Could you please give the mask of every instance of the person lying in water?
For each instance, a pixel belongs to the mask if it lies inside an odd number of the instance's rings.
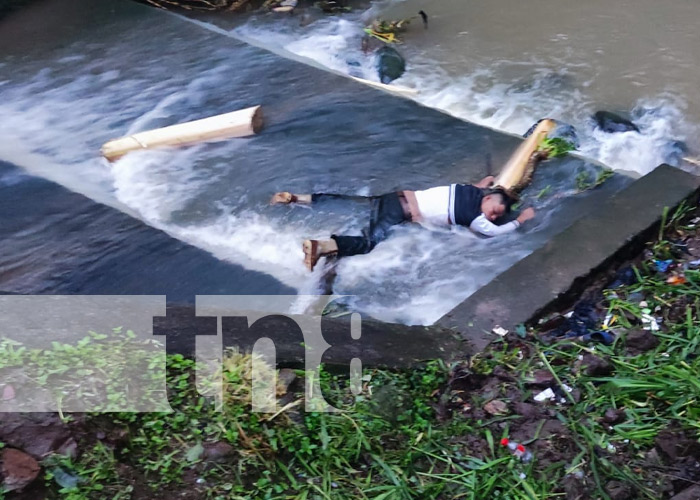
[[[474,185],[464,184],[454,184],[417,191],[405,190],[377,196],[367,197],[372,205],[369,226],[361,236],[331,235],[329,239],[319,240],[310,239],[302,242],[306,266],[311,272],[321,256],[332,256],[343,257],[367,253],[388,236],[390,229],[394,226],[408,222],[414,222],[429,226],[443,226],[458,225],[465,226],[474,232],[484,236],[491,237],[511,232],[536,215],[534,209],[528,208],[522,211],[516,219],[501,225],[494,224],[501,217],[510,212],[513,200],[500,188],[488,189],[493,185],[494,177],[490,175]],[[328,198],[342,198],[355,199],[359,197],[333,194],[293,194],[289,192],[278,192],[271,198],[271,204],[289,204],[293,203],[310,204]]]

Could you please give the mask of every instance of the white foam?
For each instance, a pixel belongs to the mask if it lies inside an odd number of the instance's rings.
[[[453,116],[498,130],[520,135],[541,117],[552,117],[574,125],[582,137],[581,153],[612,168],[644,174],[664,162],[677,163],[668,146],[671,142],[693,140],[695,127],[683,115],[683,99],[666,95],[639,99],[637,109],[652,109],[653,113],[639,113],[636,117],[642,134],[608,134],[593,131],[589,117],[598,110],[585,91],[593,82],[588,80],[571,83],[574,79],[572,75],[582,63],[559,58],[556,70],[547,69],[552,66],[536,59],[517,61],[490,61],[488,67],[475,67],[459,75],[451,74],[436,61],[432,52],[425,49],[421,52],[411,53],[406,72],[396,83],[420,91],[413,98],[422,104],[445,112]],[[363,24],[382,10],[384,4],[378,3],[365,13],[349,16],[324,18],[303,27],[291,22],[282,23],[256,18],[231,33],[268,48],[279,49],[306,58],[335,71],[372,80],[378,80],[374,59],[363,54],[359,49]],[[499,75],[507,74],[514,68],[520,68],[523,79],[515,82]],[[566,35],[558,34],[556,40],[565,39]]]

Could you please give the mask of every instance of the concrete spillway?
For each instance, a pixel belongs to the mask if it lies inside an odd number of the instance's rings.
[[[175,17],[130,2],[104,2],[85,11],[79,22],[56,26],[31,48],[19,43],[30,30],[31,17],[5,31],[19,41],[1,40],[7,101],[1,104],[13,143],[0,146],[0,158],[20,166],[2,165],[0,184],[0,235],[4,242],[0,265],[0,290],[23,294],[164,294],[172,304],[191,304],[196,294],[273,295],[297,293],[318,278],[304,273],[299,248],[302,237],[339,229],[358,231],[367,214],[341,211],[341,222],[328,222],[331,214],[266,206],[270,193],[282,189],[377,194],[401,188],[416,189],[455,182],[475,182],[504,162],[519,143],[519,138],[474,125],[347,79],[204,30]],[[338,292],[358,296],[347,306],[394,324],[384,329],[375,322],[371,331],[406,337],[404,342],[390,341],[370,356],[375,363],[397,364],[458,351],[441,345],[448,335],[442,328],[404,327],[396,322],[414,323],[441,316],[497,277],[507,283],[500,293],[507,309],[510,295],[507,269],[539,248],[550,248],[557,234],[593,213],[633,180],[618,174],[597,189],[576,194],[575,179],[582,173],[593,175],[598,167],[576,157],[548,162],[536,175],[528,199],[538,207],[538,222],[501,241],[482,241],[464,231],[433,233],[412,227],[379,246],[372,256],[348,259],[338,267]],[[130,131],[213,114],[262,103],[266,120],[265,130],[254,138],[126,158],[110,169],[100,162],[97,152],[103,141]],[[440,324],[470,337],[471,315],[452,314]],[[408,356],[397,355],[397,347],[419,337],[431,339]],[[67,9],[66,2],[41,2],[41,19]],[[662,203],[669,203],[687,192],[671,187]],[[63,113],[45,123],[39,109]],[[546,189],[560,197],[535,196]],[[654,178],[660,193],[666,180]],[[166,39],[168,59],[160,59]],[[72,0],[71,8],[79,8],[83,0]],[[596,247],[595,233],[585,244]],[[422,307],[431,313],[411,316]],[[79,131],[80,139],[64,144]],[[384,266],[397,256],[394,268]]]

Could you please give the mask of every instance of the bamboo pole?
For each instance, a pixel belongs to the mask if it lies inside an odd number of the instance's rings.
[[[260,106],[255,106],[249,108],[198,120],[142,132],[109,141],[102,146],[101,152],[104,157],[111,162],[120,158],[129,152],[163,146],[175,146],[188,145],[206,141],[250,136],[256,134],[262,126],[262,114]]]
[[[494,182],[495,186],[503,188],[508,191],[517,191],[520,186],[527,177],[532,174],[531,170],[533,165],[530,161],[533,153],[536,151],[540,143],[556,126],[556,122],[550,119],[545,119],[540,122],[530,136],[520,145],[509,159]]]

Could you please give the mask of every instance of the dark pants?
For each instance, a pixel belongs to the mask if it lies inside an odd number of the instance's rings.
[[[369,227],[362,231],[362,236],[354,236],[334,235],[330,236],[337,242],[339,257],[368,253],[380,242],[387,237],[391,228],[408,220],[405,215],[397,193],[391,193],[379,196],[364,198],[369,200],[371,205],[371,211]],[[354,196],[319,194],[313,194],[312,203],[327,198],[334,198],[357,199],[361,197]]]

